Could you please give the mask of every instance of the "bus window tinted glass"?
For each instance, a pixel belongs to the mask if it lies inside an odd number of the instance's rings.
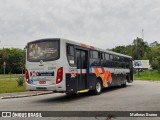
[[[28,44],[28,60],[31,61],[38,61],[42,60],[46,61],[51,60],[58,59],[59,53],[59,41],[37,41],[39,42],[35,42]]]
[[[74,47],[72,45],[68,45],[67,48],[67,54],[70,55],[74,56]]]
[[[101,53],[101,59],[104,60],[105,58],[104,53]]]
[[[121,62],[124,62],[124,58],[122,57],[121,56],[119,61]]]
[[[82,65],[82,69],[87,69],[87,56],[85,51],[81,51],[81,59]]]
[[[95,51],[90,51],[91,58],[90,59],[90,65],[93,66],[100,66],[99,52]]]
[[[109,60],[109,54],[105,54],[105,59],[108,60]]]
[[[113,58],[113,55],[110,55],[110,59],[112,62]]]
[[[99,58],[99,56],[97,51],[92,51],[92,58]]]
[[[75,64],[75,56],[74,51],[75,53],[74,46],[72,45],[67,45],[67,55],[68,61],[70,65],[70,66],[74,66]]]

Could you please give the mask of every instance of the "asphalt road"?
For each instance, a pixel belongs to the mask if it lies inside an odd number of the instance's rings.
[[[117,87],[111,88],[110,88],[103,90],[102,94],[96,96],[88,94],[81,94],[74,96],[68,96],[64,94],[59,93],[43,95],[39,96],[27,97],[23,98],[3,99],[0,100],[0,110],[7,111],[60,111],[160,111],[160,82],[137,81],[136,81],[132,82],[134,83],[129,84],[128,83],[126,88]],[[112,118],[113,120],[122,119],[134,119],[134,120],[138,119],[143,120],[144,118]],[[82,118],[84,119],[97,119],[97,120],[101,119],[106,120],[107,118]],[[69,119],[67,118],[53,118],[57,120],[65,119]],[[145,118],[146,119],[156,119],[154,120],[160,119],[160,118]],[[81,118],[69,118],[70,119],[83,119]],[[47,119],[54,119],[52,118],[44,118]]]

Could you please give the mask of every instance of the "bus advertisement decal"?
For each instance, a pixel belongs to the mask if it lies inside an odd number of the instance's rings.
[[[111,72],[107,70],[106,70],[103,68],[101,68],[101,72],[98,68],[94,67],[94,71],[97,77],[101,77],[102,81],[103,81],[103,85],[104,87],[108,87],[108,82],[111,83],[112,81]]]
[[[99,77],[101,75],[98,69],[99,68],[94,67],[94,70],[97,77]]]
[[[33,71],[31,73],[30,71],[30,75],[33,77],[38,76],[54,76],[54,71],[50,72],[39,72]]]

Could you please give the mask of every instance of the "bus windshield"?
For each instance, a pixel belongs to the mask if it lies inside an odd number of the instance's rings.
[[[41,41],[33,42],[28,44],[28,51],[27,55],[28,61],[33,62],[37,62],[41,60],[46,61],[55,60],[59,58],[59,41],[55,41],[51,40],[53,41],[49,40],[51,41]]]

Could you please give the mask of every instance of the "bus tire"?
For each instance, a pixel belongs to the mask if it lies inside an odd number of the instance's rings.
[[[102,83],[98,78],[95,83],[95,87],[94,94],[97,95],[101,94],[102,90]]]

